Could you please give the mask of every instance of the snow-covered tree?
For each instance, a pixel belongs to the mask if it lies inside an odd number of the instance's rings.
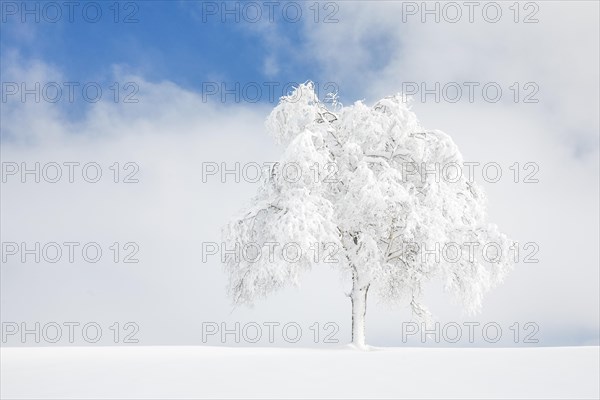
[[[278,164],[270,168],[249,208],[245,210],[224,229],[224,240],[229,248],[244,249],[243,256],[230,254],[225,263],[229,278],[229,292],[235,304],[250,303],[288,284],[297,284],[301,273],[323,259],[315,259],[315,243],[321,244],[320,250],[335,249],[335,267],[352,279],[352,342],[360,348],[365,344],[364,325],[368,292],[374,292],[383,300],[409,304],[418,317],[427,318],[429,312],[420,302],[423,283],[435,278],[443,279],[446,289],[457,297],[470,313],[480,310],[483,294],[502,280],[510,268],[508,239],[494,226],[486,222],[483,191],[463,172],[463,159],[456,145],[448,135],[440,131],[425,131],[401,95],[384,98],[371,107],[359,102],[346,108],[334,100],[328,107],[317,98],[312,82],[306,82],[282,98],[265,122],[270,134],[286,148]],[[289,242],[302,251],[290,252]]]

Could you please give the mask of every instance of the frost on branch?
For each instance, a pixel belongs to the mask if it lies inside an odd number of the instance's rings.
[[[309,82],[299,86],[292,94],[283,97],[267,119],[266,125],[269,133],[286,148],[279,162],[264,179],[250,208],[244,211],[224,229],[224,238],[230,247],[255,242],[268,256],[253,262],[247,257],[229,257],[226,266],[230,279],[229,291],[235,303],[250,303],[287,284],[297,284],[300,274],[316,263],[309,248],[316,243],[331,243],[339,249],[334,267],[353,278],[353,306],[366,307],[367,289],[387,301],[399,301],[410,305],[417,316],[425,317],[428,312],[419,300],[424,282],[440,278],[448,290],[472,313],[480,309],[484,293],[503,280],[511,265],[508,259],[509,240],[487,221],[485,213],[485,197],[481,189],[462,172],[463,159],[456,145],[448,135],[440,131],[427,131],[421,126],[401,95],[384,98],[371,107],[359,102],[347,107],[338,106],[335,111],[329,110],[316,96],[313,84]],[[280,251],[269,251],[269,242],[278,244],[297,243],[302,250],[299,260],[292,262],[282,257]],[[353,321],[353,337],[361,337],[362,321]],[[431,171],[448,165],[449,176],[441,176]],[[296,179],[290,179],[283,166],[294,166],[287,169]],[[352,318],[364,319],[364,313],[356,312]],[[482,247],[492,241],[484,257]]]

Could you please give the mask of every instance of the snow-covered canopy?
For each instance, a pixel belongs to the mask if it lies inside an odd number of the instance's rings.
[[[427,131],[422,127],[402,95],[383,98],[370,108],[360,101],[346,107],[336,104],[329,108],[317,98],[312,82],[306,82],[281,99],[266,121],[267,130],[285,149],[278,164],[269,171],[251,205],[224,229],[224,238],[230,247],[251,243],[261,248],[262,257],[229,257],[225,265],[230,277],[230,292],[236,303],[248,303],[289,283],[297,283],[301,272],[307,270],[317,262],[337,261],[331,265],[352,275],[358,287],[372,287],[383,300],[408,300],[416,313],[424,317],[427,311],[418,301],[423,283],[434,278],[443,279],[446,289],[463,302],[468,311],[478,311],[484,293],[502,280],[509,269],[509,242],[496,226],[486,222],[485,198],[481,189],[462,172],[463,158],[451,137],[440,131]],[[293,242],[302,250],[297,258],[282,255],[282,246]],[[329,254],[323,248],[336,249],[335,255],[328,260],[315,259],[315,243],[319,244],[322,254]]]

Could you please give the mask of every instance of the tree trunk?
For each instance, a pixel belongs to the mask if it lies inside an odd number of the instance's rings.
[[[361,286],[358,281],[357,277],[353,275],[353,286],[350,298],[352,303],[352,343],[359,348],[363,348],[366,346],[365,341],[365,325],[366,303],[369,285]]]

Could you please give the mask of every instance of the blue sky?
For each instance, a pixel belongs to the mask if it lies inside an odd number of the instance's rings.
[[[111,67],[116,65],[143,76],[152,81],[168,80],[192,90],[202,91],[202,82],[217,80],[244,83],[269,81],[284,82],[302,82],[317,74],[308,59],[291,56],[293,46],[281,45],[288,43],[300,43],[299,37],[303,28],[300,23],[289,23],[277,13],[274,23],[263,18],[257,23],[244,22],[243,17],[250,14],[241,14],[240,22],[236,23],[233,16],[226,16],[226,23],[221,23],[221,16],[204,13],[200,2],[160,1],[142,1],[138,2],[122,2],[120,8],[119,23],[114,23],[115,11],[114,2],[100,2],[103,15],[97,23],[88,23],[75,8],[74,22],[68,21],[65,14],[57,23],[49,23],[50,11],[45,14],[40,10],[40,23],[33,23],[35,16],[26,15],[29,34],[24,34],[19,15],[5,15],[6,21],[2,28],[1,51],[17,49],[24,59],[40,59],[59,68],[70,79],[76,81],[92,81],[110,80]],[[277,51],[277,70],[265,70],[265,61],[268,56]],[[277,41],[266,41],[262,29],[277,31]],[[128,16],[132,19],[130,23],[123,22]]]

